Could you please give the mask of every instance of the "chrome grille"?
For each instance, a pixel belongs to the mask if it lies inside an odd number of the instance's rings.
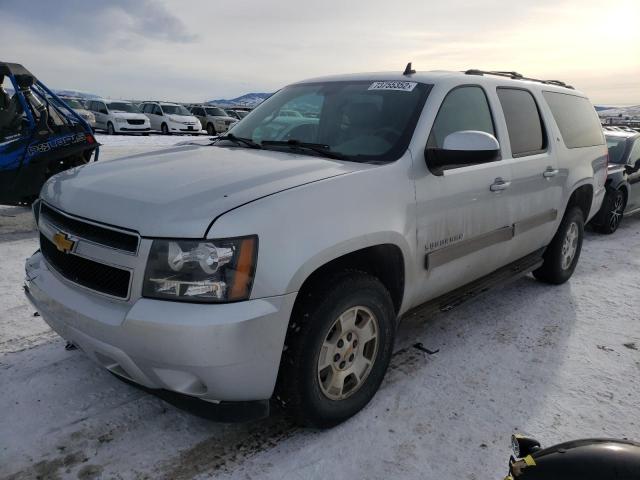
[[[40,215],[48,220],[48,222],[58,227],[66,232],[98,244],[132,253],[136,253],[138,248],[139,240],[137,235],[99,226],[94,224],[85,222],[65,215],[43,203],[40,208]]]
[[[63,253],[44,235],[40,234],[40,245],[41,251],[48,264],[62,276],[77,284],[100,293],[124,299],[128,297],[131,278],[131,273],[126,270],[101,263],[69,253]]]

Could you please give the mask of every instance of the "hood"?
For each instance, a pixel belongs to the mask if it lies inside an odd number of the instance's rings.
[[[169,120],[173,121],[182,122],[194,122],[198,121],[196,117],[191,115],[183,115],[171,114],[167,114],[166,117],[170,119]]]
[[[619,172],[621,172],[625,170],[625,165],[623,164],[609,163],[607,169],[608,167],[608,174],[613,174]]]
[[[108,161],[97,162],[63,172],[53,177],[46,183],[41,192],[42,199],[63,211],[100,222],[137,231],[145,237],[203,238],[212,220],[229,210],[262,197],[307,183],[374,167],[367,165],[282,152],[208,146],[187,145]]]
[[[210,118],[216,120],[230,121],[237,122],[238,120],[238,119],[233,117],[227,116],[210,116],[207,118]]]
[[[147,116],[141,113],[137,113],[123,112],[115,110],[111,110],[109,114],[115,118],[134,119],[144,120],[148,120]]]

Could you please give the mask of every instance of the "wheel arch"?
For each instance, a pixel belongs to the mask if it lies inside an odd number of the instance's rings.
[[[304,292],[326,279],[344,271],[355,270],[364,272],[376,277],[390,293],[396,314],[400,312],[404,301],[407,264],[406,266],[407,256],[403,250],[397,243],[389,242],[383,242],[341,252],[337,255],[326,256],[321,254],[299,269],[290,282],[290,291],[298,291],[297,301],[304,296]]]
[[[574,188],[568,200],[565,210],[565,214],[572,207],[577,206],[583,213],[585,223],[589,220],[590,216],[589,216],[592,206],[594,195],[594,187],[589,183],[585,183]]]

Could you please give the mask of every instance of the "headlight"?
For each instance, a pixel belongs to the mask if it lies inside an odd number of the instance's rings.
[[[116,123],[122,124],[127,123],[127,120],[123,118],[116,118]]]
[[[180,301],[201,302],[223,302],[244,300],[249,297],[253,281],[257,256],[258,240],[256,236],[217,240],[154,240],[152,245],[147,264],[142,294],[146,297]]]

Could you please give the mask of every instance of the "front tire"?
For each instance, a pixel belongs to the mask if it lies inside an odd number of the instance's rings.
[[[108,122],[107,125],[107,135],[115,135],[115,130],[113,125],[112,122]]]
[[[573,274],[579,258],[584,235],[584,217],[580,208],[574,206],[569,208],[565,214],[555,235],[545,251],[543,256],[544,262],[542,266],[533,272],[534,277],[543,282],[553,284],[561,284],[567,281]]]
[[[395,310],[389,293],[377,278],[361,272],[347,272],[328,279],[316,288],[310,288],[299,301],[292,315],[282,357],[276,390],[276,397],[288,415],[298,424],[318,428],[328,428],[345,421],[366,406],[378,389],[383,379],[391,357],[395,334]]]
[[[208,135],[213,136],[217,135],[217,133],[213,125],[214,124],[208,123],[206,128]]]
[[[164,135],[169,135],[169,131],[168,127],[166,123],[162,123],[161,128],[161,133]]]
[[[625,206],[625,200],[623,192],[619,190],[608,189],[602,204],[599,222],[596,228],[597,231],[604,234],[612,234],[617,230],[622,220]]]

